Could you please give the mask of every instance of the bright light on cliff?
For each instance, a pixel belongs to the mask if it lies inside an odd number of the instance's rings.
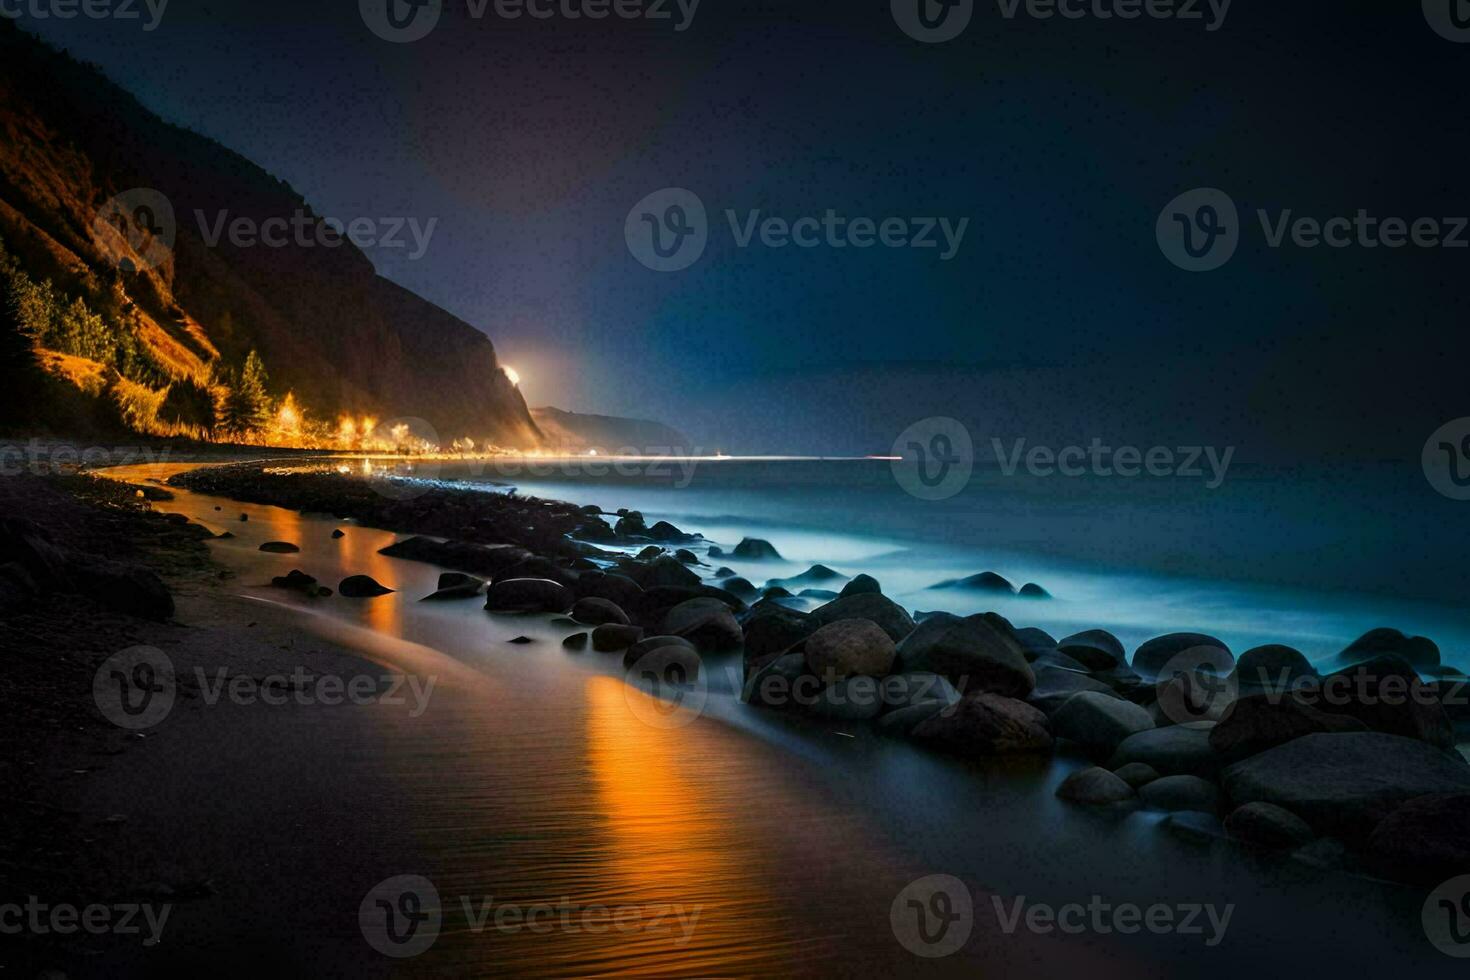
[[[507,366],[503,366],[502,370],[506,377],[514,386],[518,386],[521,382],[521,378],[519,374],[514,368]]]

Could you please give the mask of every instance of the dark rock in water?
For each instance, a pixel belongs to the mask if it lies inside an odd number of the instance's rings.
[[[238,519],[242,522],[249,522],[249,515],[243,512]]]
[[[1196,633],[1171,633],[1147,641],[1138,648],[1133,657],[1132,668],[1144,678],[1156,678],[1172,662],[1190,669],[1206,665],[1220,675],[1227,675],[1234,666],[1234,659],[1226,645],[1212,636]]]
[[[524,612],[531,613],[565,613],[574,604],[574,594],[564,584],[548,579],[506,579],[491,584],[487,590],[486,609],[491,612],[506,613]]]
[[[617,536],[613,528],[605,521],[597,517],[579,522],[571,533],[572,538],[586,541],[604,543],[611,543],[617,541]]]
[[[915,630],[915,624],[903,608],[883,595],[875,593],[859,593],[855,595],[838,598],[814,610],[812,616],[819,626],[847,619],[863,619],[877,624],[894,642],[898,642]]]
[[[592,633],[592,648],[599,652],[612,652],[625,650],[643,638],[644,630],[640,627],[624,624],[608,623],[596,627]]]
[[[1147,710],[1135,704],[1118,698],[1111,693],[1085,692],[1074,694],[1050,716],[1051,730],[1055,736],[1076,742],[1091,752],[1099,754],[1110,754],[1129,736],[1152,729],[1154,724]]]
[[[1343,841],[1332,838],[1319,838],[1293,850],[1289,855],[1291,859],[1312,868],[1324,871],[1340,870],[1345,866],[1347,855],[1347,848]]]
[[[1090,670],[1106,670],[1127,663],[1123,647],[1120,641],[1106,630],[1096,629],[1075,634],[1059,641],[1057,645],[1059,651],[1083,663]]]
[[[672,556],[665,555],[658,558],[648,564],[637,576],[636,580],[645,590],[662,586],[697,588],[700,584],[700,577]]]
[[[835,579],[846,578],[842,574],[822,564],[816,564],[797,576],[772,580],[770,584],[774,586],[778,585],[788,588],[797,588],[810,587],[823,582],[829,582]]]
[[[632,620],[622,608],[610,600],[594,597],[587,597],[577,600],[570,612],[572,619],[583,625],[596,626],[607,624],[629,624]]]
[[[294,569],[285,576],[277,576],[272,579],[272,585],[276,587],[301,591],[313,596],[317,594],[317,581],[313,576],[307,575],[298,569]]]
[[[788,710],[796,706],[792,688],[799,680],[810,676],[803,653],[793,653],[774,658],[756,671],[747,681],[742,692],[742,700],[747,704]]]
[[[1046,631],[1036,628],[1024,628],[1014,630],[1013,634],[1025,651],[1028,661],[1034,661],[1043,656],[1055,657],[1060,655],[1057,645],[1057,641]],[[1077,669],[1087,669],[1077,661],[1075,665]]]
[[[1452,748],[1455,740],[1453,726],[1428,683],[1421,680],[1413,667],[1397,656],[1382,655],[1327,676],[1322,683],[1321,706],[1323,710],[1355,717],[1373,730],[1418,739],[1445,749]]]
[[[1210,844],[1225,838],[1224,829],[1219,819],[1214,815],[1197,811],[1181,811],[1170,814],[1161,824],[1161,828],[1181,839],[1197,844]]]
[[[736,596],[722,589],[700,585],[696,587],[658,587],[647,590],[637,605],[627,610],[634,621],[653,630],[662,630],[664,621],[669,611],[688,600],[698,598],[715,599],[734,612],[743,612],[746,608],[744,602]]]
[[[289,542],[279,541],[272,541],[260,545],[259,550],[263,552],[278,554],[292,554],[301,552],[299,546]]]
[[[781,556],[769,542],[761,539],[746,537],[734,549],[732,553],[733,557],[748,560],[781,560]]]
[[[345,533],[340,529],[334,529],[331,535],[332,539],[339,539],[345,537]]]
[[[174,601],[168,588],[158,576],[148,569],[127,563],[89,556],[77,556],[70,564],[70,574],[76,590],[92,598],[113,611],[150,620],[165,621],[174,615]]]
[[[1214,784],[1197,776],[1187,775],[1163,776],[1140,787],[1137,794],[1143,804],[1152,809],[1170,811],[1191,811],[1214,813],[1220,808],[1220,791]]]
[[[648,529],[642,514],[635,511],[628,511],[621,516],[614,526],[614,532],[618,537],[641,536],[647,535]]]
[[[829,601],[838,598],[838,593],[831,590],[817,589],[810,589],[804,589],[796,595],[799,598],[813,599],[823,601]]]
[[[639,659],[657,650],[667,647],[678,647],[690,651],[697,652],[696,646],[685,638],[671,635],[658,635],[642,638],[628,648],[624,657],[624,666],[631,669]]]
[[[1230,708],[1236,692],[1231,689],[1227,678],[1214,669],[1227,654],[1214,648],[1195,648],[1183,657],[1188,661],[1198,656],[1204,661],[1215,660],[1215,664],[1197,663],[1195,670],[1185,670],[1177,660],[1169,669],[1170,673],[1160,678],[1153,690],[1156,700],[1151,709],[1160,725],[1218,721]]]
[[[1160,774],[1151,766],[1143,763],[1128,763],[1117,768],[1114,774],[1135,788],[1140,787],[1160,778]]]
[[[580,651],[586,649],[590,638],[589,634],[585,632],[580,632],[567,637],[562,641],[562,645],[565,649]]]
[[[534,643],[536,641],[529,637],[522,635],[523,636],[518,636],[507,641],[508,644],[519,645],[526,645]]]
[[[766,588],[762,593],[762,597],[767,599],[786,598],[793,598],[792,593],[783,587],[777,586]]]
[[[1387,877],[1424,884],[1436,884],[1446,879],[1470,873],[1470,795],[1430,795],[1413,800],[1392,811],[1373,831],[1366,848],[1369,868]]]
[[[883,708],[879,688],[880,681],[874,677],[866,675],[855,675],[836,680],[826,685],[806,707],[808,712],[818,717],[843,721],[864,721],[876,718]]]
[[[214,536],[216,540],[224,540],[233,539],[236,537],[232,532],[226,531]]]
[[[1248,650],[1238,658],[1234,675],[1235,682],[1242,691],[1267,690],[1278,693],[1284,693],[1299,685],[1318,680],[1320,675],[1300,651],[1284,645],[1265,645]]]
[[[839,597],[845,597],[862,594],[881,594],[882,590],[879,581],[867,574],[859,574],[847,583],[839,593]]]
[[[1257,802],[1238,807],[1225,818],[1224,827],[1230,837],[1252,846],[1273,850],[1292,849],[1308,843],[1314,836],[1309,825],[1299,817],[1289,811],[1269,803]]]
[[[855,675],[884,677],[891,672],[895,657],[895,646],[888,634],[871,621],[860,619],[847,619],[824,625],[805,640],[805,653],[809,670],[818,677],[828,681]]]
[[[487,577],[501,576],[506,570],[532,556],[526,549],[511,545],[488,546],[459,541],[436,541],[427,537],[415,536],[378,550],[384,556],[423,562]]]
[[[1074,695],[1083,692],[1095,692],[1113,698],[1121,700],[1120,696],[1105,684],[1082,672],[1045,665],[1039,660],[1033,667],[1036,685],[1026,700],[1050,716]]]
[[[1329,714],[1292,695],[1279,698],[1273,694],[1255,694],[1239,698],[1233,703],[1209,734],[1210,745],[1225,764],[1233,763],[1310,734],[1351,732],[1368,730],[1366,725],[1350,716]]]
[[[1463,760],[1419,740],[1376,732],[1307,735],[1225,768],[1222,785],[1234,803],[1269,802],[1301,816],[1320,836],[1338,836],[1354,842],[1366,839],[1384,818],[1407,801],[1433,794],[1470,794],[1470,768]]]
[[[687,565],[699,565],[704,563],[692,552],[687,549],[680,549],[675,552],[674,557],[681,562]]]
[[[621,574],[600,572],[586,572],[579,577],[575,590],[579,598],[599,598],[606,599],[615,603],[626,611],[637,608],[643,599],[644,591],[634,580]]]
[[[912,732],[913,737],[963,754],[979,756],[1050,752],[1053,744],[1044,713],[1021,701],[991,693],[966,694],[960,702],[917,725]]]
[[[573,589],[579,577],[578,573],[548,558],[532,555],[503,570],[495,576],[495,580],[506,579],[549,579],[558,582]]]
[[[669,522],[661,520],[647,530],[646,535],[656,541],[669,542],[683,542],[695,540],[696,536],[687,534]]]
[[[1369,631],[1352,643],[1338,655],[1338,661],[1351,664],[1365,661],[1383,655],[1390,655],[1400,657],[1414,667],[1422,668],[1438,666],[1441,662],[1440,652],[1436,644],[1428,638],[1421,636],[1409,637],[1397,629],[1387,628],[1378,628]]]
[[[1098,767],[1093,767],[1072,772],[1059,786],[1055,795],[1059,798],[1070,802],[1088,805],[1107,805],[1135,800],[1137,795],[1134,787],[1113,773]]]
[[[735,595],[744,596],[754,595],[757,591],[754,585],[742,577],[736,576],[721,580],[721,587]]]
[[[877,728],[885,734],[909,737],[915,728],[921,723],[944,711],[952,705],[940,700],[920,701],[920,702],[890,711],[880,716],[877,721]]]
[[[734,577],[736,576],[735,570],[721,566],[716,572],[714,577],[718,579],[724,579]]]
[[[663,548],[655,545],[651,545],[644,548],[636,554],[636,558],[640,561],[651,561],[666,553]]]
[[[716,545],[711,545],[707,550],[707,556],[713,558],[724,557],[725,553],[722,548]]]
[[[894,674],[885,678],[880,686],[881,698],[886,709],[898,710],[922,703],[938,701],[946,705],[957,703],[961,698],[960,692],[943,676],[931,673],[914,672],[905,674]]]
[[[698,651],[691,645],[677,637],[653,637],[639,642],[629,649],[624,657],[624,665],[628,672],[628,680],[635,682],[665,682],[677,684],[687,684],[698,680],[702,671],[702,663]]]
[[[726,650],[740,647],[744,639],[743,630],[728,605],[715,598],[694,598],[681,603],[668,611],[663,620],[663,633],[685,637],[702,650]]]
[[[808,614],[769,602],[761,602],[754,607],[745,622],[744,662],[747,671],[758,668],[805,640],[822,625]]]
[[[444,572],[439,575],[437,582],[437,588],[441,590],[461,588],[472,588],[476,589],[484,587],[485,583],[483,579],[460,572]]]
[[[382,585],[372,578],[365,575],[354,575],[344,579],[339,583],[338,592],[345,598],[370,598],[389,594],[395,591]]]
[[[898,653],[902,671],[927,671],[944,675],[964,692],[984,691],[1011,697],[1025,697],[1034,689],[1035,677],[1022,649],[1002,619],[985,615],[960,618],[947,615],[934,617],[921,624],[899,644]]]
[[[1193,775],[1212,776],[1220,769],[1220,761],[1209,745],[1209,725],[1178,725],[1144,731],[1130,736],[1121,743],[1108,764],[1109,768],[1115,770],[1129,763],[1140,762],[1150,766],[1163,775]]]
[[[1047,590],[1035,583],[1026,583],[1020,589],[1018,595],[1023,598],[1044,599],[1053,598]]]
[[[1003,577],[993,572],[986,571],[960,579],[945,580],[930,587],[932,589],[963,589],[972,591],[1012,595],[1016,592],[1014,585]]]

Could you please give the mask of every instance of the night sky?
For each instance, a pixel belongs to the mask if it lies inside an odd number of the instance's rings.
[[[175,0],[152,33],[133,22],[23,19],[21,24],[100,67],[164,117],[222,141],[293,185],[321,215],[439,218],[426,255],[370,251],[379,271],[485,330],[520,374],[530,403],[661,419],[727,451],[886,452],[904,427],[930,414],[959,417],[977,438],[1238,445],[1240,459],[1415,458],[1432,430],[1469,412],[1465,289],[1470,249],[1269,248],[1254,212],[1415,218],[1470,215],[1464,175],[1470,139],[1458,97],[1470,72],[1470,47],[1438,36],[1417,3],[1310,4],[1236,0],[1218,31],[1199,21],[1005,18],[996,0],[978,3],[969,29],[947,44],[919,44],[898,28],[887,0],[702,1],[687,31],[667,21],[468,18],[464,0],[450,0],[434,33],[412,44],[388,44],[368,30],[355,2]],[[946,263],[934,249],[737,248],[723,214],[727,208],[781,215],[969,218],[959,253]],[[708,251],[684,272],[656,273],[637,263],[623,240],[627,212],[644,196],[670,185],[695,191],[711,214]],[[1165,203],[1196,186],[1224,189],[1240,208],[1242,241],[1234,258],[1219,271],[1192,274],[1169,264],[1154,236]]]

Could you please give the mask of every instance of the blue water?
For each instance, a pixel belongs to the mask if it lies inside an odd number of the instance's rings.
[[[749,460],[731,459],[612,463],[607,460],[419,463],[409,479],[442,481],[615,508],[629,507],[704,536],[727,550],[746,535],[768,538],[782,554],[782,563],[710,559],[710,566],[727,565],[759,586],[821,562],[851,576],[863,571],[880,578],[886,593],[912,610],[998,611],[1019,626],[1039,626],[1058,636],[1094,626],[1111,630],[1131,648],[1160,632],[1195,630],[1217,635],[1237,652],[1266,642],[1294,645],[1316,661],[1326,661],[1371,627],[1388,626],[1435,639],[1447,664],[1470,668],[1470,565],[1470,506],[1437,496],[1414,465],[1386,464],[1312,470],[1250,470],[1237,463],[1217,490],[1201,479],[1009,476],[994,468],[977,470],[965,490],[945,501],[926,501],[906,493],[886,460]],[[1054,595],[1047,601],[931,589],[938,582],[990,570],[1016,583],[1037,582]]]

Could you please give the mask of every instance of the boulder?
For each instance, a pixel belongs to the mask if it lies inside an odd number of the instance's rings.
[[[838,597],[844,597],[863,594],[881,594],[882,590],[879,581],[867,574],[860,574],[845,584]]]
[[[613,601],[597,597],[584,597],[575,602],[571,610],[570,617],[582,625],[595,626],[606,624],[629,624],[631,620],[625,611]]]
[[[1369,867],[1387,877],[1424,884],[1436,884],[1449,878],[1470,874],[1470,794],[1425,796],[1410,801],[1395,809],[1378,824],[1369,838],[1366,850]]]
[[[90,556],[77,556],[70,562],[69,571],[74,589],[116,612],[149,620],[166,621],[173,616],[175,607],[171,592],[159,577],[149,569],[128,563]]]
[[[339,582],[338,593],[347,598],[372,598],[392,593],[396,590],[385,587],[369,576],[365,575],[352,575]]]
[[[960,589],[977,592],[1006,595],[1015,595],[1016,589],[1012,583],[998,574],[990,571],[986,571],[963,578],[946,580],[929,587],[933,589]]]
[[[1115,769],[1115,774],[1130,785],[1136,788],[1160,778],[1160,774],[1151,766],[1141,763],[1129,763]]]
[[[1035,687],[1035,677],[1022,649],[1003,619],[986,615],[973,616],[963,619],[945,614],[928,618],[899,643],[898,654],[902,672],[921,671],[942,674],[964,692],[984,691],[1008,697],[1025,698]]]
[[[507,579],[530,579],[541,578],[556,581],[571,588],[575,587],[579,574],[548,558],[532,555],[512,565],[496,575],[494,580]]]
[[[879,688],[880,681],[871,675],[854,675],[838,679],[826,685],[812,702],[806,706],[809,712],[818,717],[844,721],[861,721],[874,719],[881,713],[883,704]]]
[[[1171,811],[1195,811],[1214,814],[1220,806],[1220,791],[1214,784],[1197,776],[1187,775],[1174,775],[1152,780],[1138,789],[1139,798],[1144,805],[1152,809]]]
[[[1120,698],[1110,687],[1083,672],[1045,665],[1043,661],[1037,661],[1033,666],[1036,686],[1026,700],[1050,716],[1074,695],[1083,692],[1094,692],[1113,698]]]
[[[1254,694],[1237,699],[1209,734],[1210,745],[1224,764],[1232,763],[1309,734],[1350,732],[1367,730],[1367,726],[1350,716],[1329,714],[1315,708],[1293,695],[1279,699],[1273,694]]]
[[[722,580],[720,587],[733,594],[742,597],[754,595],[758,590],[748,579],[738,576],[734,576]]]
[[[1124,739],[1111,758],[1108,767],[1115,770],[1122,766],[1135,762],[1144,763],[1164,775],[1192,775],[1211,776],[1219,770],[1220,761],[1209,745],[1209,725],[1178,725],[1139,732]]]
[[[1060,658],[1062,656],[1057,648],[1057,641],[1047,632],[1038,628],[1029,627],[1013,630],[1013,635],[1025,651],[1028,661],[1034,662],[1043,656]],[[1073,661],[1081,669],[1085,669],[1080,663]]]
[[[440,574],[437,581],[437,589],[442,590],[468,588],[478,589],[484,587],[485,581],[481,578],[460,572],[449,571]]]
[[[1129,736],[1152,729],[1154,725],[1148,711],[1140,706],[1118,698],[1111,693],[1084,691],[1072,696],[1051,715],[1051,729],[1055,736],[1077,742],[1089,751],[1098,754],[1111,754]]]
[[[1134,787],[1108,770],[1096,766],[1071,773],[1060,785],[1055,794],[1058,798],[1075,803],[1091,805],[1107,805],[1135,800],[1137,794]]]
[[[1193,844],[1212,844],[1225,838],[1225,832],[1220,820],[1213,814],[1197,811],[1186,811],[1173,812],[1160,823],[1161,828],[1178,838]]]
[[[563,613],[570,609],[575,600],[572,591],[561,583],[547,579],[505,579],[491,584],[487,590],[486,610],[499,613]]]
[[[1047,728],[1045,714],[1021,701],[991,693],[970,693],[954,705],[919,723],[912,731],[913,737],[962,754],[980,756],[1050,752],[1054,742]]]
[[[682,637],[667,635],[657,635],[643,638],[629,646],[624,656],[624,667],[629,668],[633,667],[639,659],[657,650],[667,647],[678,647],[691,652],[697,652],[695,645]]]
[[[650,561],[659,557],[665,553],[665,549],[656,545],[650,545],[640,550],[635,556],[637,560],[645,562]]]
[[[562,646],[569,650],[581,651],[586,649],[590,638],[588,633],[584,632],[580,632],[566,637],[562,642]]]
[[[722,566],[716,570],[714,577],[718,579],[724,579],[736,576],[736,572],[731,568]],[[717,549],[711,547],[709,556],[714,557]]]
[[[1379,822],[1404,803],[1427,794],[1470,794],[1470,768],[1463,760],[1420,740],[1378,732],[1306,735],[1225,768],[1222,785],[1233,803],[1270,802],[1299,815],[1321,836],[1338,836],[1354,842],[1366,839]]]
[[[1229,836],[1244,843],[1265,849],[1278,850],[1300,847],[1314,838],[1309,824],[1289,811],[1271,803],[1255,802],[1237,808],[1225,818],[1224,827]]]
[[[1237,687],[1244,692],[1263,690],[1284,694],[1300,685],[1312,684],[1321,676],[1300,651],[1284,645],[1265,645],[1248,650],[1239,657],[1235,667],[1234,678]]]
[[[1381,655],[1364,662],[1329,675],[1323,679],[1320,704],[1322,710],[1355,717],[1374,730],[1418,739],[1446,749],[1454,746],[1453,726],[1437,696],[1436,689],[1420,678],[1414,668],[1399,656]]]
[[[1381,656],[1398,656],[1415,668],[1425,668],[1437,666],[1441,663],[1440,652],[1435,642],[1424,636],[1410,637],[1397,629],[1387,628],[1379,628],[1368,631],[1337,655],[1340,662],[1351,664],[1362,662]]]
[[[704,563],[692,552],[687,549],[678,549],[674,554],[675,558],[685,565],[700,565]]]
[[[695,540],[695,536],[685,533],[668,521],[660,520],[645,532],[648,537],[656,541],[669,542],[683,542]]]
[[[596,627],[592,632],[591,642],[594,650],[601,652],[612,652],[625,650],[642,639],[645,631],[640,627],[616,623],[607,623]]]
[[[884,679],[880,689],[881,697],[887,710],[899,710],[921,703],[938,701],[946,705],[957,703],[962,696],[947,679],[937,674],[916,672],[890,675]]]
[[[1019,590],[1018,595],[1023,598],[1034,599],[1049,599],[1053,597],[1050,592],[1036,583],[1026,583]]]
[[[776,657],[757,670],[747,681],[742,692],[742,701],[748,704],[788,710],[796,705],[792,687],[803,679],[810,677],[804,653],[793,653]]]
[[[819,628],[820,624],[810,615],[772,602],[764,601],[754,606],[744,624],[745,644],[744,660],[747,670],[760,667],[804,640]]]
[[[580,598],[596,598],[605,599],[616,604],[625,611],[638,608],[645,594],[643,589],[632,579],[619,573],[594,571],[583,573],[578,579],[575,589],[576,595]]]
[[[641,587],[646,590],[664,586],[690,588],[697,588],[700,584],[700,577],[672,556],[665,555],[657,558],[636,572],[636,580]]]
[[[517,546],[509,545],[488,546],[461,541],[439,541],[417,535],[379,550],[380,555],[428,563],[485,577],[499,576],[506,570],[529,557],[531,553]]]
[[[910,736],[915,728],[921,723],[945,711],[950,705],[938,700],[923,701],[885,713],[877,719],[877,729],[885,734],[901,736]]]
[[[732,550],[733,557],[748,560],[781,560],[781,556],[769,542],[761,539],[746,537]]]
[[[1221,676],[1228,675],[1235,665],[1234,659],[1226,645],[1215,637],[1197,633],[1181,632],[1168,634],[1146,641],[1135,652],[1132,662],[1133,669],[1145,678],[1158,678],[1165,668],[1179,657],[1191,669],[1206,664]]]
[[[293,543],[281,541],[270,541],[259,546],[259,551],[274,554],[292,554],[301,552],[299,546]]]
[[[816,564],[797,576],[772,580],[769,584],[773,586],[780,586],[790,589],[801,589],[847,577],[823,564]]]
[[[804,647],[809,670],[817,676],[829,681],[856,675],[882,678],[891,672],[895,657],[894,641],[879,626],[866,619],[845,619],[824,625],[806,639]]]
[[[1107,670],[1119,665],[1127,665],[1126,656],[1121,642],[1106,630],[1096,629],[1074,634],[1059,641],[1057,645],[1059,651],[1081,662],[1090,670]]]
[[[331,538],[335,540],[345,537],[345,533],[340,529],[334,529],[331,534]]]
[[[818,627],[843,620],[866,620],[875,623],[896,643],[900,641],[915,629],[914,621],[901,606],[881,594],[875,593],[860,593],[836,599],[814,610],[811,615]]]
[[[662,633],[684,637],[703,650],[726,650],[740,647],[744,637],[743,630],[729,606],[719,599],[702,597],[686,600],[669,610],[663,620]]]

